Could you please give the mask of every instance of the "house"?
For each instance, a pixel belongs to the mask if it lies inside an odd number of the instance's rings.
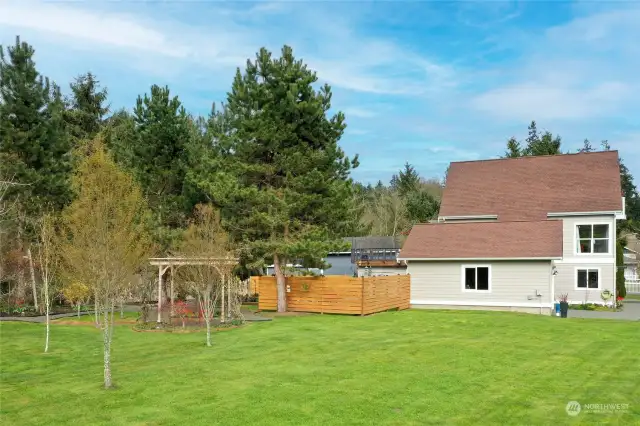
[[[570,303],[604,303],[601,294],[606,289],[615,295],[615,250],[616,220],[625,218],[617,151],[516,158],[451,163],[437,222],[413,226],[398,258],[407,262],[407,271],[411,276],[411,307],[418,308],[490,309],[543,313],[550,313],[559,295],[567,293]]]
[[[638,255],[639,253],[627,247],[624,247],[624,275],[626,281],[636,281],[640,280],[638,272]]]
[[[623,236],[626,241],[626,245],[624,248],[624,270],[625,280],[634,284],[640,284],[640,274],[638,270],[640,265],[640,241],[635,233],[628,233]]]
[[[350,244],[351,248],[347,251],[331,252],[323,261],[331,266],[323,270],[316,268],[304,268],[300,263],[286,265],[298,272],[308,271],[314,274],[360,276],[373,276],[406,274],[406,264],[397,260],[401,245],[400,240],[392,236],[384,237],[368,236],[366,237],[346,237],[342,239]],[[273,265],[267,265],[267,275],[274,275]]]
[[[397,258],[401,247],[401,243],[398,237],[388,236],[369,236],[365,237],[349,237],[344,239],[351,243],[351,263],[355,266],[356,276],[377,276],[406,274],[406,264]],[[330,258],[326,261],[332,263]]]

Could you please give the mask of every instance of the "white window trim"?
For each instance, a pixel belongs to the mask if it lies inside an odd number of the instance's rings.
[[[574,289],[578,291],[602,291],[602,273],[600,267],[584,266],[575,267],[574,280]],[[589,287],[584,288],[578,287],[578,270],[587,270],[585,271],[594,270],[598,270],[598,288],[587,288]],[[587,286],[588,284],[588,276],[587,278]]]
[[[613,241],[612,232],[616,232],[614,231],[611,221],[586,221],[584,222],[575,222],[573,225],[573,252],[575,256],[598,257],[598,256],[605,257],[615,256],[614,249]],[[579,237],[578,226],[582,225],[609,225],[608,249],[608,253],[593,253],[593,251],[590,253],[581,253],[578,249],[578,243]],[[593,240],[593,236],[591,239]]]
[[[484,294],[488,294],[492,292],[492,271],[491,264],[461,264],[461,288],[462,292],[467,293]],[[479,267],[484,267],[488,268],[488,290],[466,289],[465,284],[465,268],[478,268]],[[477,269],[476,270],[476,288],[477,286]]]

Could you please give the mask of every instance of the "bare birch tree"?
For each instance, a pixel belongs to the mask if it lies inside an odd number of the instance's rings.
[[[42,290],[42,300],[45,308],[46,326],[45,346],[44,353],[48,352],[50,337],[50,315],[52,300],[56,295],[57,284],[59,281],[56,275],[58,273],[59,255],[56,251],[55,246],[56,242],[55,217],[48,213],[40,219],[37,240],[37,249]]]
[[[230,249],[228,237],[221,227],[218,214],[208,205],[199,205],[196,209],[196,218],[185,232],[180,254],[187,259],[193,260],[199,264],[182,266],[178,271],[178,277],[187,290],[196,298],[203,314],[206,326],[206,345],[211,347],[211,325],[219,300],[221,313],[220,318],[222,323],[224,319],[223,309],[225,283],[231,279],[231,271],[237,262]]]
[[[100,317],[100,326],[103,332],[104,388],[112,388],[111,349],[114,326],[114,308],[120,296],[128,291],[132,282],[130,278],[147,260],[150,250],[150,240],[143,223],[147,214],[146,203],[139,188],[131,176],[119,168],[105,150],[100,140],[92,141],[89,153],[81,162],[72,182],[78,197],[63,213],[64,239],[61,249],[65,267],[74,279],[87,284],[95,297],[96,312]]]

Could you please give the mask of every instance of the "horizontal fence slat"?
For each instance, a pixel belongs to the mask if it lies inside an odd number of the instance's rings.
[[[289,290],[286,295],[288,310],[295,312],[331,313],[356,314],[367,314],[394,309],[405,309],[409,307],[410,279],[409,275],[396,275],[385,277],[362,277],[358,278],[339,276],[309,277],[286,277],[286,285]],[[251,277],[251,285],[255,287],[259,294],[258,308],[262,310],[275,310],[277,306],[277,294],[276,277]]]

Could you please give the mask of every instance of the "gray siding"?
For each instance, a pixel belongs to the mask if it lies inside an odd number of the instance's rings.
[[[551,261],[489,261],[481,262],[473,261],[467,262],[409,261],[407,271],[411,276],[411,305],[446,304],[463,304],[467,302],[473,305],[502,306],[534,306],[542,304],[549,307],[553,300],[551,289]],[[462,265],[491,265],[491,292],[473,292],[463,291],[462,284]],[[542,297],[535,297],[536,290]]]
[[[330,255],[323,260],[331,265],[329,268],[324,270],[324,275],[344,275],[353,276],[355,271],[356,267],[355,265],[351,263],[351,256],[348,254],[344,255]]]
[[[580,303],[584,302],[603,303],[600,294],[605,289],[615,293],[615,245],[616,223],[613,215],[605,216],[579,217],[563,217],[563,260],[553,262],[557,269],[557,274],[554,278],[556,298],[562,294],[568,294],[570,303]],[[581,224],[605,224],[609,225],[610,242],[609,247],[609,253],[603,254],[577,254],[577,248],[576,225]],[[577,289],[577,277],[576,268],[592,269],[597,268],[600,272],[600,286],[598,290],[592,289],[587,290]]]
[[[606,289],[613,293],[615,292],[615,282],[613,278],[615,273],[615,264],[599,264],[595,263],[583,264],[569,264],[561,263],[556,265],[558,273],[555,277],[555,293],[556,297],[562,294],[568,294],[569,303],[581,303],[585,302],[602,304],[603,301],[600,295],[603,290]],[[592,269],[596,268],[599,269],[600,279],[600,289],[577,289],[576,286],[577,281],[576,268]]]

